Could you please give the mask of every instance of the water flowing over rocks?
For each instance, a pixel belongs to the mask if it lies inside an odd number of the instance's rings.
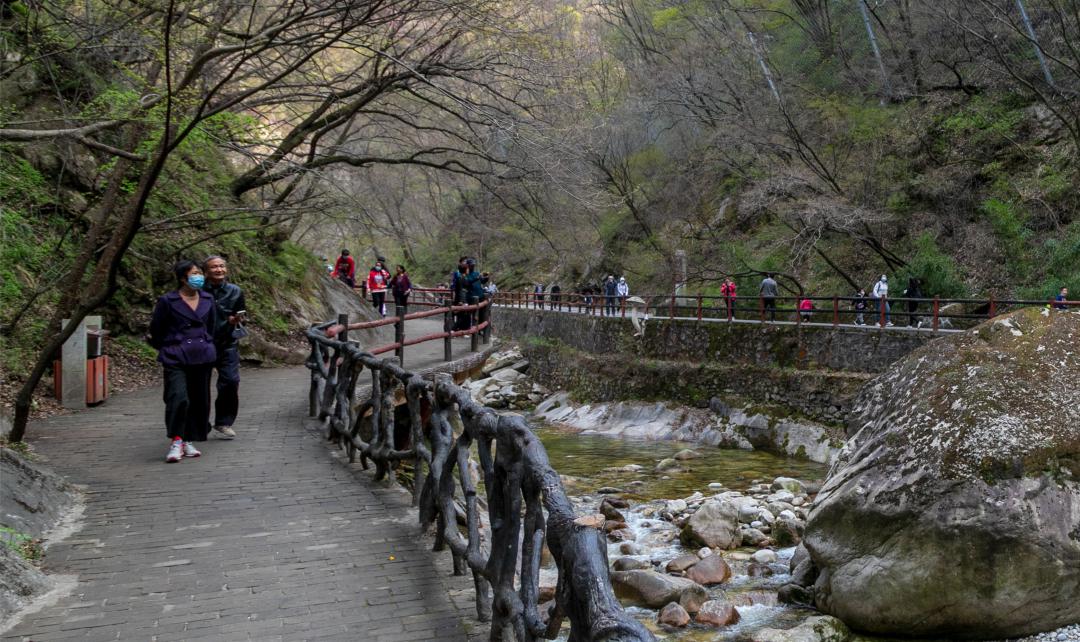
[[[943,338],[912,353],[866,387],[856,401],[850,424],[853,435],[822,489],[805,528],[805,545],[815,568],[797,573],[821,610],[838,617],[854,629],[885,635],[993,639],[1023,636],[1080,622],[1080,427],[1080,313],[1026,309],[986,323],[962,335]]]

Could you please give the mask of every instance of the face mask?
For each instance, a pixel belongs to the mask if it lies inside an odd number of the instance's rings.
[[[190,287],[197,290],[201,289],[205,283],[205,277],[202,275],[192,275],[187,278],[187,282]]]

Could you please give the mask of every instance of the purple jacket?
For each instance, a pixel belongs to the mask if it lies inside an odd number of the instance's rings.
[[[216,323],[216,305],[212,296],[203,290],[199,292],[199,302],[196,310],[192,310],[182,299],[178,291],[171,291],[158,298],[150,323],[150,345],[159,350],[158,361],[166,366],[180,366],[209,364],[216,361],[217,356],[212,333]]]

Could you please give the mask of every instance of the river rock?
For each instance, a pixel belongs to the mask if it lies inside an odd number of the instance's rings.
[[[692,614],[698,613],[703,604],[709,600],[709,595],[706,589],[698,584],[682,592],[678,603],[687,611]]]
[[[683,461],[700,458],[702,455],[694,450],[688,449],[682,449],[673,456],[674,460]]]
[[[804,524],[799,520],[793,517],[777,519],[772,526],[771,536],[776,545],[782,547],[796,546],[801,542],[804,530]]]
[[[681,499],[667,501],[664,508],[673,515],[686,511],[688,507],[687,503]]]
[[[752,642],[845,642],[851,638],[851,632],[843,622],[834,617],[824,616],[814,616],[807,619],[795,627],[785,630],[769,628],[761,629],[753,633],[750,638]]]
[[[784,490],[789,492],[794,496],[802,495],[806,492],[805,487],[802,482],[796,479],[788,477],[776,477],[771,484],[771,490],[776,491]]]
[[[609,520],[620,522],[625,522],[625,516],[614,506],[606,499],[599,504],[598,512],[604,515]]]
[[[684,627],[690,623],[690,615],[682,606],[674,602],[670,602],[660,612],[658,616],[658,623],[679,628]]]
[[[631,557],[621,557],[613,562],[613,570],[618,571],[643,570],[651,569],[651,564],[647,561],[638,559]]]
[[[686,577],[703,586],[708,586],[725,583],[730,577],[732,573],[730,567],[724,559],[719,555],[710,555],[690,567],[686,571]]]
[[[609,496],[604,498],[604,502],[618,509],[629,509],[629,502],[625,499],[619,497]]]
[[[636,541],[636,535],[630,528],[622,528],[608,532],[608,538],[613,541],[619,542],[632,541]]]
[[[678,469],[680,466],[679,462],[672,458],[666,458],[659,461],[654,469],[657,472],[669,471]]]
[[[751,559],[756,562],[763,564],[769,564],[777,562],[777,555],[773,550],[763,549],[753,553]]]
[[[511,383],[523,378],[523,374],[509,367],[495,371],[491,374],[491,378],[496,381],[504,383]]]
[[[598,513],[594,514],[586,515],[577,518],[573,521],[578,525],[590,527],[599,529],[603,527],[606,520],[603,514]]]
[[[620,494],[624,492],[624,490],[616,487],[605,486],[600,488],[595,491],[599,494]]]
[[[849,420],[850,439],[818,496],[806,527],[805,544],[820,572],[814,587],[817,607],[857,629],[884,636],[996,639],[1015,638],[1080,622],[1080,384],[1080,314],[1027,308],[982,324],[966,333],[940,338],[914,351],[863,388],[855,400]]]
[[[616,521],[611,519],[607,519],[604,524],[602,528],[605,531],[609,533],[616,530],[629,528],[625,522],[621,521]]]
[[[741,536],[742,544],[746,546],[759,546],[768,541],[769,537],[760,530],[753,528],[749,528],[741,531]]]
[[[626,603],[658,609],[670,602],[679,602],[684,593],[706,594],[704,588],[688,579],[659,573],[653,570],[631,570],[627,571],[613,571],[609,574],[616,595]]]
[[[707,547],[724,549],[736,547],[741,543],[741,537],[738,526],[738,515],[735,506],[726,501],[708,500],[693,514],[682,529],[680,539],[687,545],[702,545]]]
[[[728,626],[736,623],[740,620],[740,616],[736,608],[729,602],[722,600],[709,600],[703,604],[700,610],[695,617],[695,622],[699,624],[710,625],[716,627]]]
[[[695,554],[687,554],[674,559],[668,562],[665,567],[665,570],[670,573],[682,573],[702,560]]]
[[[619,552],[625,555],[640,555],[643,550],[641,546],[635,542],[624,542],[619,545]]]

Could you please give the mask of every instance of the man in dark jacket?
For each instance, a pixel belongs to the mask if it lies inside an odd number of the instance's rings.
[[[218,375],[213,428],[222,439],[232,439],[237,436],[232,427],[238,412],[239,362],[238,339],[246,334],[243,324],[246,311],[244,295],[240,287],[227,280],[228,272],[226,259],[217,255],[211,255],[204,263],[207,281],[204,289],[213,296],[217,305],[217,320],[214,332],[214,340],[217,351],[217,359],[214,365]]]

